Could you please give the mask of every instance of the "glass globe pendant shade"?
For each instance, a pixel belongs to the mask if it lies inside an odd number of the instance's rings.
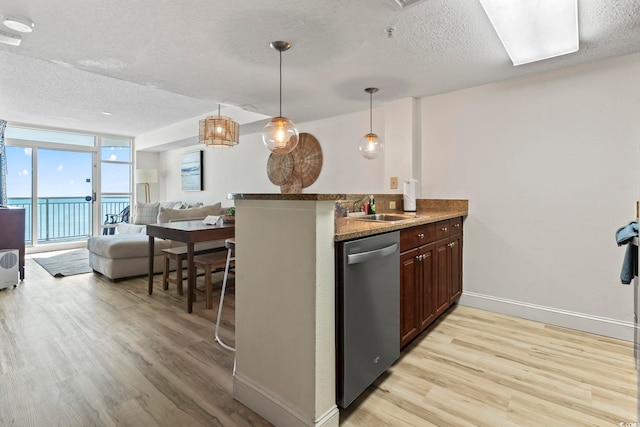
[[[379,154],[383,151],[384,145],[381,139],[376,134],[372,133],[368,133],[360,139],[359,144],[359,148],[360,154],[364,157],[368,159],[373,159],[377,158]]]
[[[272,152],[278,154],[286,154],[291,152],[297,146],[299,138],[299,133],[294,123],[288,117],[273,117],[263,130],[262,135],[264,145]]]
[[[372,115],[372,95],[378,91],[378,88],[371,87],[365,89],[365,92],[369,93],[370,97],[370,132],[360,139],[358,147],[361,155],[368,159],[374,159],[384,150],[384,145],[381,139],[372,130]]]

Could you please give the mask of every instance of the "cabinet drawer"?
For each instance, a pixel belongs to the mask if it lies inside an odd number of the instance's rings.
[[[450,221],[448,220],[444,220],[436,223],[435,224],[435,240],[440,240],[440,239],[448,237],[450,233]]]
[[[449,220],[449,234],[451,235],[458,234],[462,233],[463,229],[463,224],[462,217],[457,217],[459,218],[454,218]]]
[[[433,224],[428,224],[409,228],[401,231],[400,246],[400,252],[405,251],[434,241],[435,239],[434,235],[435,225]]]

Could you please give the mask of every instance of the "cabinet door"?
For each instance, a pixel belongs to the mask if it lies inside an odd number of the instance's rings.
[[[419,332],[418,310],[419,292],[418,282],[420,274],[420,264],[418,261],[419,252],[417,248],[409,251],[401,253],[400,258],[400,311],[401,315],[400,324],[400,344],[401,348],[411,341]]]
[[[437,317],[449,307],[450,300],[449,295],[449,253],[448,239],[436,241],[435,256],[436,299],[435,303]]]
[[[457,298],[461,295],[462,291],[462,234],[458,234],[450,238],[449,247],[450,274],[449,293],[450,303],[453,304]]]
[[[420,307],[419,313],[420,315],[420,331],[424,330],[427,326],[435,320],[436,314],[436,266],[435,243],[419,247],[419,258],[421,266],[421,274],[419,278],[420,282],[419,284],[421,292],[419,301]]]

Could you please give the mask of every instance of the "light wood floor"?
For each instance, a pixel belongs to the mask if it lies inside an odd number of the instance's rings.
[[[214,310],[205,310],[203,298],[199,297],[192,314],[186,313],[184,297],[178,297],[174,289],[162,291],[157,275],[153,297],[147,295],[145,277],[113,283],[94,273],[55,279],[34,262],[27,258],[26,280],[16,288],[0,291],[0,426],[261,426],[270,424],[232,398],[232,376],[233,356],[213,342]],[[636,378],[632,344],[465,307],[456,306],[405,351],[400,360],[347,410],[340,411],[342,426],[584,426],[613,426],[636,421]],[[223,337],[233,343],[233,294],[229,294],[223,320]]]

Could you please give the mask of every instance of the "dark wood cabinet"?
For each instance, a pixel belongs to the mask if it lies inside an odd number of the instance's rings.
[[[400,278],[401,306],[401,348],[405,346],[429,326],[433,321],[453,304],[462,293],[462,217],[407,229],[401,231]]]
[[[24,280],[25,274],[24,267],[25,245],[25,210],[22,208],[0,207],[0,249],[19,249],[19,274],[20,280]]]
[[[419,268],[420,272],[419,281],[419,285],[420,293],[418,299],[420,327],[420,332],[424,329],[436,319],[436,312],[434,303],[435,289],[435,244],[430,244],[419,247]]]
[[[450,303],[455,303],[462,293],[462,234],[460,233],[451,237],[449,245],[449,259],[450,271],[449,294]]]
[[[450,307],[459,298],[462,293],[462,245],[463,239],[462,218],[456,218],[442,223],[437,229],[442,231],[440,237],[444,237],[436,242],[436,280],[437,284],[436,311],[436,315],[440,315]]]
[[[436,310],[436,315],[438,316],[448,309],[450,304],[449,291],[449,252],[448,239],[446,238],[437,241],[435,245],[436,246],[435,255],[436,259],[435,263],[436,273],[435,272],[436,280],[436,298],[435,302]]]
[[[400,311],[401,315],[400,324],[400,331],[401,347],[403,347],[419,334],[418,310],[419,296],[419,281],[418,277],[419,273],[418,264],[418,248],[401,253],[400,258],[400,276]]]

